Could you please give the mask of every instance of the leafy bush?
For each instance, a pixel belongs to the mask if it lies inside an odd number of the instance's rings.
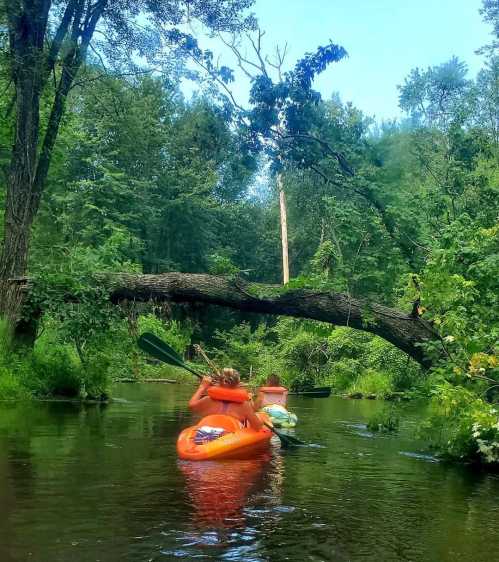
[[[12,350],[4,321],[0,323],[0,398],[19,398],[31,395],[36,397],[55,396],[82,399],[106,399],[110,381],[124,377],[128,378],[133,374],[138,377],[169,378],[181,378],[184,374],[167,365],[151,365],[144,355],[140,353],[131,334],[126,320],[117,316],[113,317],[106,329],[97,329],[84,340],[79,350],[68,335],[67,327],[60,325],[68,320],[48,314],[43,318],[43,329],[32,350],[24,350],[22,354]],[[150,313],[138,317],[139,331],[151,331],[172,345],[179,353],[183,353],[190,342],[192,329],[189,323],[180,324],[174,321],[165,323]]]
[[[0,317],[0,400],[10,400],[23,398],[29,396],[29,392],[22,383],[21,378],[15,374],[15,370],[21,363],[20,359],[12,353],[10,337],[6,321]]]
[[[26,388],[22,384],[19,378],[14,375],[11,371],[2,366],[0,368],[0,400],[14,400],[23,398],[27,398],[29,394]]]
[[[165,341],[175,349],[178,353],[183,354],[190,344],[193,330],[191,325],[187,322],[180,323],[180,322],[173,320],[166,322],[163,321],[153,314],[139,315],[138,322],[138,329],[139,333],[150,332]]]
[[[237,274],[240,270],[231,260],[229,257],[216,253],[211,255],[210,255],[208,259],[209,263],[209,273],[216,275],[233,275]]]
[[[389,375],[373,370],[368,370],[361,374],[358,378],[346,391],[350,394],[361,394],[364,396],[374,396],[377,398],[384,398],[393,393],[393,389]]]
[[[388,374],[394,391],[404,391],[413,387],[418,383],[421,376],[421,368],[403,352],[388,342],[377,336],[371,336],[365,345],[363,357],[367,368],[373,369]]]
[[[328,360],[327,350],[325,341],[304,330],[297,330],[293,336],[285,340],[280,342],[279,350],[283,365],[286,370],[294,371],[298,374],[306,374],[317,377],[321,370],[326,364]]]
[[[36,345],[28,363],[31,373],[25,378],[26,382],[34,393],[39,396],[61,396],[75,398],[80,396],[84,383],[84,372],[75,352],[68,346],[44,341]]]
[[[219,363],[230,364],[246,373],[251,369],[257,376],[256,381],[264,380],[266,375],[276,371],[286,385],[294,389],[324,384],[331,385],[337,391],[359,392],[384,397],[395,391],[403,391],[413,388],[421,383],[421,371],[419,366],[394,346],[378,337],[346,327],[335,328],[323,323],[281,317],[272,328],[261,323],[254,331],[246,322],[226,332],[217,332],[218,348],[216,352]]]
[[[215,331],[215,339],[218,344],[218,348],[214,350],[215,360],[219,366],[230,366],[235,368],[240,371],[243,376],[247,376],[251,372],[256,372],[263,378],[268,374],[272,364],[268,351],[268,347],[265,341],[268,335],[264,324],[259,325],[256,330],[252,330],[251,325],[245,322],[235,326],[229,331]]]
[[[480,398],[473,392],[464,388],[447,384],[436,387],[432,398],[429,419],[422,425],[422,435],[428,439],[432,447],[448,458],[469,461],[477,461],[489,464],[499,464],[499,417],[497,409]]]
[[[400,422],[399,418],[394,411],[392,407],[387,409],[384,409],[371,416],[367,423],[367,427],[370,431],[375,432],[392,432],[398,430]]]
[[[499,251],[499,226],[484,228],[464,213],[460,218],[452,223],[443,230],[439,244],[433,248],[426,265],[418,279],[425,318],[432,321],[441,336],[440,340],[436,339],[425,346],[425,351],[433,360],[436,368],[447,372],[447,378],[460,384],[473,382],[480,393],[485,380],[499,381],[499,362],[497,355],[499,348],[499,318],[497,314],[499,307]],[[414,287],[407,286],[405,302],[415,297]]]
[[[346,359],[336,361],[330,364],[328,374],[326,380],[327,384],[330,384],[336,391],[341,392],[346,390],[359,375],[363,369],[362,363],[359,360],[350,358],[344,358]]]
[[[330,352],[330,356],[332,360],[341,360],[345,358],[359,359],[365,355],[365,347],[370,341],[372,337],[370,334],[349,328],[346,327],[334,328],[328,338],[328,345]]]

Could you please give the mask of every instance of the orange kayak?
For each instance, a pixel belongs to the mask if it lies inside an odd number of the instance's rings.
[[[231,416],[218,414],[207,416],[201,419],[198,424],[187,428],[180,433],[177,442],[177,451],[180,459],[197,461],[220,459],[246,459],[254,457],[269,447],[272,432],[266,426],[257,431],[249,427],[243,427],[241,423]],[[220,436],[212,440],[204,441],[199,436],[205,434],[211,430],[222,432]],[[268,416],[258,413],[262,420],[268,421]]]

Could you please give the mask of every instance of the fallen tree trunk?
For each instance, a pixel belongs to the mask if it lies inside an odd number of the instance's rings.
[[[424,355],[421,344],[431,339],[438,339],[438,335],[427,322],[397,310],[373,303],[352,298],[345,294],[304,289],[286,289],[282,286],[248,283],[240,279],[202,274],[177,273],[154,274],[116,274],[101,276],[102,282],[110,291],[110,297],[113,302],[119,302],[124,300],[147,301],[200,302],[228,307],[249,312],[290,316],[316,320],[342,326],[347,326],[375,334],[390,342],[424,366],[429,368],[430,362]]]

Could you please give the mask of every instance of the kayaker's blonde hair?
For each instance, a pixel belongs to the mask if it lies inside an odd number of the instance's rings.
[[[240,375],[238,371],[232,368],[224,368],[218,375],[215,379],[216,383],[221,386],[230,387],[236,387],[240,382]]]

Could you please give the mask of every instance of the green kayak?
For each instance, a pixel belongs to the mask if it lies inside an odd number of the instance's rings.
[[[265,406],[261,409],[270,416],[272,424],[278,428],[294,428],[296,425],[298,420],[297,416],[293,413],[288,411],[284,406],[277,404],[273,404]]]

